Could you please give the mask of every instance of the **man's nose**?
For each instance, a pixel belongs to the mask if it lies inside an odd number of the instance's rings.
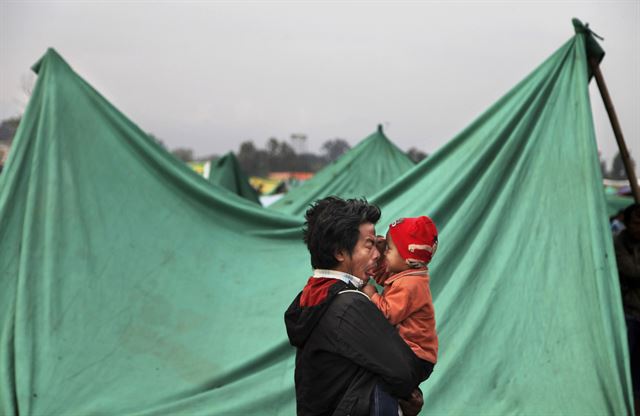
[[[374,245],[373,255],[373,259],[376,260],[381,256],[381,254],[379,250]]]

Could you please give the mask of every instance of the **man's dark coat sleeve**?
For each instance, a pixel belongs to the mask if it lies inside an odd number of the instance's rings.
[[[351,360],[357,365],[378,376],[387,386],[389,393],[399,398],[408,397],[420,382],[419,373],[420,364],[416,356],[398,334],[396,330],[368,298],[361,293],[348,292],[339,295],[334,302],[349,302],[336,326],[336,343],[340,354]]]

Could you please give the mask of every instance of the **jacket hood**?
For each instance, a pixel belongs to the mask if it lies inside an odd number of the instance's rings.
[[[286,328],[290,343],[292,345],[299,348],[303,346],[313,331],[316,325],[327,309],[337,294],[341,291],[347,289],[355,289],[355,287],[340,280],[331,278],[315,278],[311,277],[308,281],[304,288],[297,296],[284,314]]]

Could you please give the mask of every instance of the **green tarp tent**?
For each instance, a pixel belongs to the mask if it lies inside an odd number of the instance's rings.
[[[250,414],[291,407],[290,353],[284,337],[281,305],[296,292],[293,283],[308,273],[308,259],[299,240],[299,223],[212,185],[158,146],[80,78],[51,49],[35,67],[39,77],[22,120],[6,169],[0,179],[0,414],[110,414],[190,412]],[[273,371],[284,380],[273,384]]]
[[[607,211],[607,215],[610,217],[616,215],[619,211],[623,210],[630,205],[634,203],[633,198],[629,196],[617,195],[606,195]]]
[[[331,195],[339,196],[344,198],[363,197],[369,197],[378,192],[385,186],[409,170],[415,165],[408,156],[394,145],[385,135],[382,130],[382,126],[378,126],[378,130],[363,140],[333,163],[324,168],[311,178],[298,187],[294,188],[279,200],[269,206],[270,209],[298,216],[302,216],[313,201]]]
[[[586,52],[601,59],[604,53],[578,22],[576,35],[448,144],[372,199],[383,207],[383,225],[398,217],[431,213],[442,232],[431,278],[442,351],[433,379],[425,384],[429,414],[632,414],[632,404],[625,325],[621,308],[616,264],[609,227],[588,91],[589,75]],[[419,204],[407,195],[418,195]]]
[[[294,350],[287,343],[282,313],[310,275],[307,253],[300,240],[300,221],[256,206],[212,186],[165,152],[76,75],[52,49],[36,66],[39,76],[0,185],[0,414],[137,414],[294,415]],[[431,214],[440,228],[440,247],[431,269],[440,339],[440,358],[431,380],[423,384],[426,414],[627,414],[632,412],[625,333],[590,110],[584,33],[571,39],[521,83],[446,146],[372,198],[382,205],[384,215],[377,232],[398,216]]]
[[[215,161],[212,160],[209,175],[209,181],[226,189],[250,201],[260,204],[259,196],[256,190],[250,185],[248,176],[242,170],[236,157],[232,152],[228,152],[227,154]]]

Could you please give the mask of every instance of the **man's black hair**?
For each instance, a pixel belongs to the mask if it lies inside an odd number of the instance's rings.
[[[640,216],[640,204],[636,203],[634,203],[625,208],[623,216],[623,221],[625,225],[628,225],[632,218],[632,216]]]
[[[381,215],[381,211],[376,205],[370,204],[364,199],[350,199],[344,200],[338,197],[332,196],[314,202],[305,215],[306,222],[303,231],[303,238],[311,255],[311,263],[313,268],[320,269],[330,269],[338,264],[335,254],[344,249],[347,253],[351,254],[358,240],[360,231],[359,226],[364,223],[376,223]]]

